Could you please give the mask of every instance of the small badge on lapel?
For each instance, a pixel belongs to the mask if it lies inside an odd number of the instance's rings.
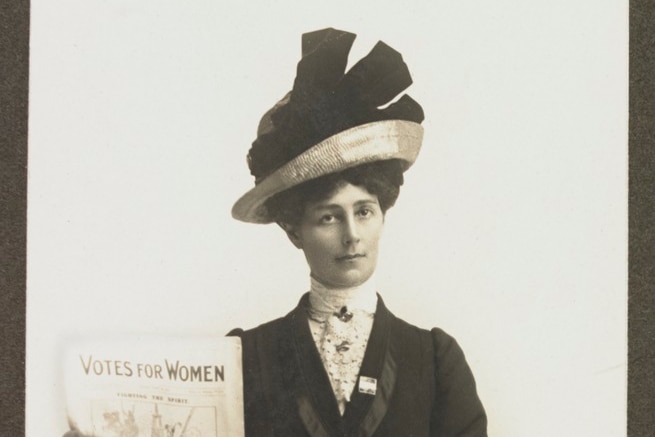
[[[377,387],[377,380],[374,378],[363,376],[359,376],[359,392],[364,394],[375,395]]]

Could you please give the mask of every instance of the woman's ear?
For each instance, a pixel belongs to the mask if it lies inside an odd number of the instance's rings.
[[[294,246],[299,249],[303,248],[302,244],[302,240],[297,230],[297,226],[284,222],[276,222],[285,232],[287,236]]]

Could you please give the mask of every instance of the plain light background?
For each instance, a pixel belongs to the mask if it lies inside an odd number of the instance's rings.
[[[378,274],[379,291],[394,314],[424,328],[439,326],[457,338],[475,374],[492,436],[625,436],[627,253],[627,1],[540,1],[300,2],[154,1],[38,0],[32,1],[28,206],[27,436],[61,435],[66,428],[59,363],[61,347],[70,336],[118,333],[222,335],[234,327],[249,328],[287,313],[309,285],[306,261],[277,227],[243,224],[230,218],[231,206],[253,183],[244,161],[261,115],[292,87],[302,33],[330,26],[359,34],[349,60],[356,63],[380,38],[402,53],[416,82],[407,92],[422,104],[426,114],[424,147],[408,174],[397,205],[388,214]]]

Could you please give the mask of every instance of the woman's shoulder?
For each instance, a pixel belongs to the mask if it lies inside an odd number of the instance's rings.
[[[457,343],[454,337],[439,327],[425,328],[419,327],[393,315],[396,331],[405,335],[418,335],[431,342],[435,348],[442,351],[450,348]]]
[[[290,326],[290,322],[301,314],[306,303],[307,299],[307,293],[302,296],[298,305],[285,315],[272,320],[249,329],[236,328],[231,330],[227,335],[230,336],[237,336],[243,338],[250,338],[267,337],[279,335],[283,331]]]
[[[442,355],[455,352],[461,353],[461,349],[456,339],[451,335],[440,328],[434,326],[430,331],[435,350],[436,355]]]
[[[434,327],[427,329],[419,327],[399,318],[395,317],[395,335],[403,341],[410,340],[415,337],[426,349],[431,349],[437,363],[442,365],[447,368],[455,363],[458,365],[465,363],[464,353],[456,339],[450,334],[444,330],[438,327]]]
[[[226,336],[237,336],[242,338],[249,337],[255,337],[266,336],[274,334],[280,331],[284,323],[285,317],[280,317],[265,323],[259,325],[253,328],[248,329],[236,328],[231,330]]]

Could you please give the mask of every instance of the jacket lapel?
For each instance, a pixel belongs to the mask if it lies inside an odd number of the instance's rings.
[[[351,401],[346,409],[343,419],[345,423],[345,428],[355,435],[362,437],[371,436],[385,415],[395,386],[396,376],[396,366],[389,347],[390,339],[394,317],[385,306],[382,299],[378,294],[378,302],[373,325],[360,371],[360,378],[351,397]],[[360,385],[363,377],[375,379],[375,395],[369,394]]]
[[[300,417],[311,436],[327,436],[342,432],[342,421],[336,400],[333,394],[329,379],[315,345],[308,323],[307,314],[308,297],[306,293],[301,300],[298,306],[290,315],[290,324],[291,331],[288,338],[293,339],[293,353],[295,360],[294,364],[298,372],[288,386],[293,388]]]

